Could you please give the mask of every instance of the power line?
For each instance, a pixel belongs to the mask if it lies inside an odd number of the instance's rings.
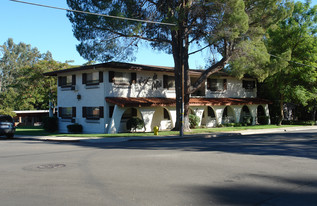
[[[27,4],[35,6],[43,7],[60,10],[68,11],[72,12],[81,13],[98,16],[103,16],[103,17],[119,19],[123,20],[127,20],[139,22],[155,24],[158,24],[170,26],[176,26],[176,24],[170,23],[159,22],[148,20],[144,20],[131,18],[115,16],[108,15],[95,13],[82,11],[76,10],[68,9],[57,7],[46,5],[34,3],[17,0],[11,0],[9,1],[20,3]]]

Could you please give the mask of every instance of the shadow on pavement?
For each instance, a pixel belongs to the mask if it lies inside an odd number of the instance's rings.
[[[148,150],[171,150],[194,151],[202,152],[212,151],[254,155],[271,155],[290,156],[317,159],[317,135],[313,133],[280,133],[276,134],[260,134],[254,135],[236,136],[213,138],[202,138],[196,137],[187,139],[169,140],[155,140],[135,141],[119,142],[113,143],[109,142],[105,143],[97,142],[99,143],[89,142],[53,142],[48,141],[48,143],[55,144],[71,144],[84,147],[90,147],[104,149],[125,149]]]

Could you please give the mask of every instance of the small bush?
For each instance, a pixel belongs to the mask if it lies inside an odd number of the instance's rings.
[[[142,129],[144,126],[145,125],[143,120],[139,118],[135,117],[130,118],[127,122],[126,125],[126,126],[128,130],[136,132],[137,129]]]
[[[75,123],[76,124],[67,125],[67,128],[69,133],[73,133],[77,134],[82,133],[83,129],[82,125]]]
[[[234,127],[239,127],[243,126],[242,123],[236,123],[235,122]]]
[[[234,127],[235,125],[235,123],[227,123],[223,125],[226,127]]]
[[[269,116],[258,116],[258,123],[261,125],[268,125],[269,123],[269,118],[270,120]]]
[[[242,120],[242,124],[247,125],[247,126],[252,125],[252,120],[254,119],[250,116],[244,116]]]
[[[44,119],[43,122],[43,126],[44,130],[50,133],[53,133],[58,131],[58,118],[56,117],[48,117]]]
[[[193,128],[195,128],[199,125],[200,119],[199,117],[193,114],[189,114],[189,121],[191,130]]]

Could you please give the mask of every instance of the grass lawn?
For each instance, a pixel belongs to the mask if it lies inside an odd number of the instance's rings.
[[[101,137],[99,138],[106,137],[132,137],[130,136],[136,137],[141,136],[139,137],[146,136],[154,136],[153,132],[147,132],[129,133],[107,134],[68,134],[50,133],[46,132],[42,127],[18,127],[16,130],[16,135],[42,136],[52,136],[75,137]],[[185,134],[213,133],[238,131],[252,129],[271,129],[285,127],[289,127],[302,126],[304,125],[285,125],[281,126],[273,125],[256,125],[254,126],[231,127],[208,128],[200,128],[194,129],[193,128],[191,132],[186,132]],[[177,135],[180,133],[177,131],[161,131],[160,133],[159,131],[159,136],[170,136]]]

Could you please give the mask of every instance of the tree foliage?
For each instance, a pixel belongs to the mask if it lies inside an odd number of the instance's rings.
[[[13,115],[12,110],[48,109],[49,97],[56,101],[56,79],[43,76],[43,73],[61,69],[66,69],[69,65],[65,63],[60,63],[53,60],[50,52],[46,52],[45,54],[41,54],[36,48],[32,48],[31,45],[23,43],[15,44],[10,37],[7,42],[0,46],[0,81],[1,85],[0,100],[0,113]]]
[[[66,0],[71,9],[109,15],[126,17],[174,24],[174,26],[148,23],[126,20],[126,21],[99,16],[69,12],[68,16],[73,25],[74,36],[81,42],[77,47],[78,52],[88,60],[104,61],[114,60],[133,60],[133,52],[138,49],[139,42],[147,42],[155,49],[161,50],[173,55],[175,69],[176,101],[177,118],[176,127],[179,126],[181,114],[182,96],[182,76],[184,76],[184,88],[185,115],[188,123],[189,100],[190,94],[195,92],[205,81],[207,77],[223,68],[230,63],[232,71],[241,77],[247,72],[263,79],[268,76],[269,70],[265,66],[269,61],[269,56],[264,45],[263,37],[267,29],[289,15],[292,10],[292,4],[287,0],[173,0],[102,0]],[[209,66],[195,82],[191,82],[188,74],[189,68],[189,56],[205,49],[209,49],[217,55],[211,56]],[[196,52],[191,48],[197,48]]]
[[[311,7],[310,5],[311,1],[307,1],[304,3],[296,2],[292,16],[281,22],[277,27],[270,29],[268,33],[269,37],[267,40],[268,51],[272,54],[270,68],[273,74],[265,81],[266,85],[266,91],[270,91],[272,96],[280,102],[279,123],[280,125],[283,117],[283,102],[292,102],[303,106],[307,106],[309,110],[316,110],[316,106],[317,98],[316,94],[317,90],[317,40],[316,36],[317,32],[316,28],[317,18],[317,6]]]

